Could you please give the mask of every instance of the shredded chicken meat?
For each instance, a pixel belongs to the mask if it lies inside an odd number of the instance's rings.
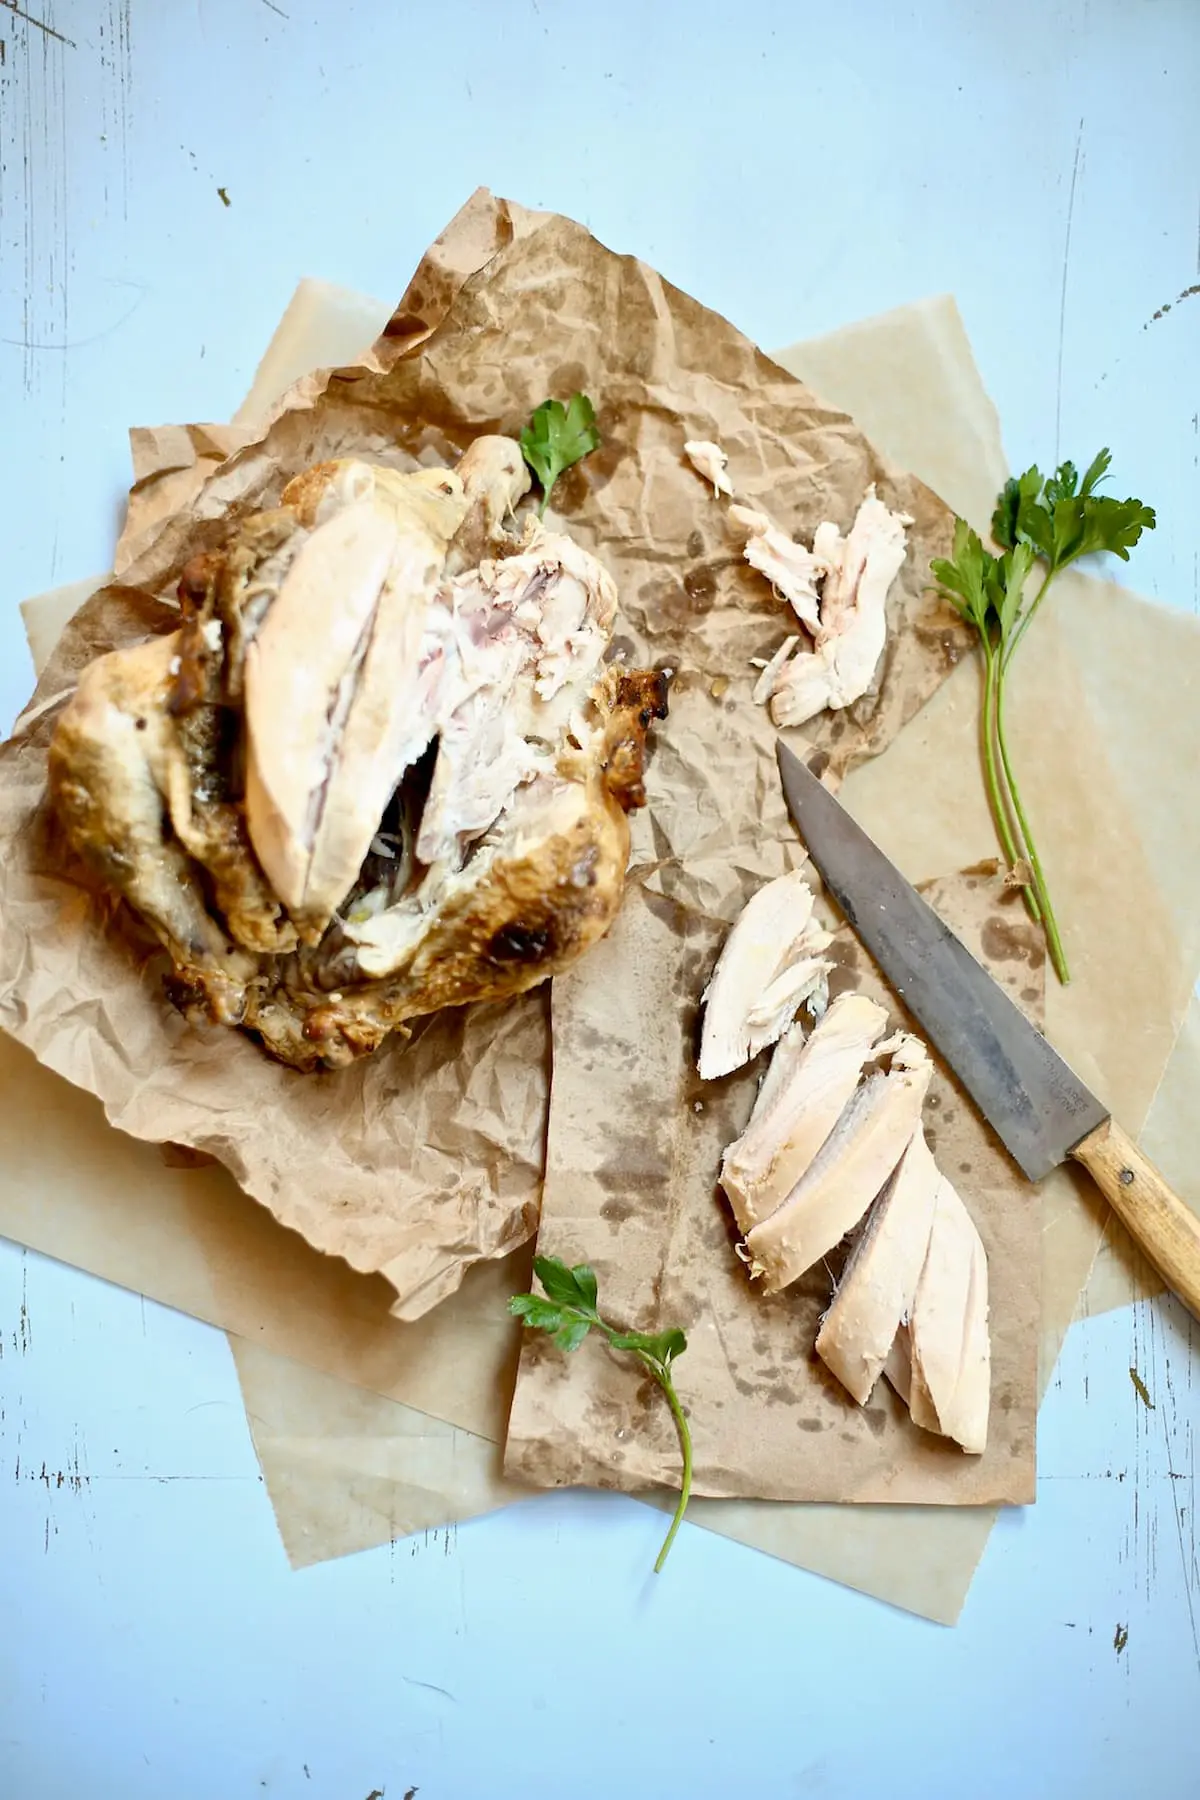
[[[708,440],[687,440],[684,445],[685,454],[692,466],[703,479],[712,484],[715,497],[731,496],[734,491],[727,474],[728,456],[719,444]]]
[[[796,539],[760,508],[739,504],[728,506],[728,519],[742,535],[745,560],[765,577],[779,597],[789,603],[809,641],[790,635],[763,664],[752,694],[756,703],[769,704],[774,722],[781,727],[800,726],[826,709],[845,709],[868,692],[881,664],[887,638],[887,599],[905,559],[907,515],[890,512],[870,485],[846,537],[831,520],[818,524],[809,547]],[[733,494],[724,472],[729,458],[718,443],[692,440],[684,444],[685,454],[698,473],[713,484],[715,499]]]

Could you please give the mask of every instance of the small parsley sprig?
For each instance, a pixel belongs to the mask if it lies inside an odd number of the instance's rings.
[[[600,437],[595,425],[595,412],[591,401],[583,393],[575,393],[565,407],[559,400],[548,399],[533,412],[530,425],[521,432],[519,442],[525,460],[538,478],[543,490],[538,517],[544,517],[554,485],[562,472],[599,447]]]
[[[612,1349],[630,1352],[642,1362],[663,1391],[673,1416],[681,1448],[683,1465],[679,1501],[654,1567],[660,1573],[685,1513],[691,1491],[693,1454],[690,1430],[670,1373],[674,1360],[688,1348],[684,1331],[674,1328],[656,1333],[621,1331],[602,1319],[597,1310],[597,1277],[587,1263],[569,1267],[557,1257],[536,1256],[533,1268],[545,1291],[545,1297],[530,1293],[510,1297],[508,1310],[531,1328],[545,1331],[559,1348],[568,1352],[578,1349],[593,1328],[600,1330]]]
[[[1108,551],[1126,561],[1144,531],[1156,527],[1155,512],[1135,498],[1120,501],[1096,492],[1111,463],[1107,448],[1098,453],[1081,479],[1073,462],[1063,462],[1053,476],[1044,477],[1036,466],[1008,480],[993,514],[992,533],[1001,553],[994,556],[962,518],[956,519],[952,558],[933,560],[931,571],[941,593],[978,632],[985,664],[981,730],[987,792],[998,835],[1010,869],[1020,873],[1030,914],[1043,925],[1051,960],[1061,983],[1069,982],[1069,970],[1036,845],[1014,772],[1007,739],[1005,704],[1008,672],[1017,649],[1059,572],[1084,555]],[[1036,565],[1043,573],[1033,601],[1026,603],[1025,586]]]

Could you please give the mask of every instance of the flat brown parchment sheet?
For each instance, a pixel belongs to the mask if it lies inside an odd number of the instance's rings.
[[[555,979],[552,1004],[554,1069],[539,1251],[596,1268],[605,1314],[638,1330],[681,1324],[689,1338],[674,1379],[693,1428],[695,1493],[712,1497],[938,1505],[1034,1500],[1040,1269],[1038,1200],[955,1081],[938,1063],[926,1106],[927,1132],[939,1164],[966,1197],[987,1249],[992,1347],[992,1409],[986,1453],[969,1457],[945,1440],[917,1429],[888,1385],[880,1381],[866,1407],[855,1406],[812,1349],[832,1289],[829,1271],[820,1265],[785,1293],[765,1298],[749,1282],[714,1182],[722,1151],[745,1126],[757,1090],[758,1067],[702,1084],[693,1071],[699,999],[724,934],[708,918],[635,889],[614,929],[582,968]],[[593,1336],[568,1358],[543,1335],[529,1333],[523,1349],[506,1444],[505,1472],[541,1485],[615,1486],[631,1491],[677,1479],[678,1448],[671,1416],[637,1365]],[[1045,951],[1016,891],[1006,891],[992,865],[929,885],[928,900],[1022,1007],[1041,1019]],[[890,1008],[890,1029],[912,1027],[851,931],[844,926],[834,937],[830,995],[854,988]],[[628,1086],[620,1130],[594,1100],[600,1069],[625,1071]]]
[[[725,515],[681,454],[687,437],[718,437],[728,448],[741,496],[809,534],[825,516],[847,528],[869,481],[911,518],[909,558],[889,600],[893,629],[876,688],[848,712],[817,720],[808,734],[839,771],[883,749],[944,679],[964,642],[963,627],[925,585],[929,558],[949,543],[950,514],[926,487],[883,463],[851,419],[816,398],[724,321],[632,258],[615,256],[572,220],[527,211],[479,192],[429,251],[384,332],[362,363],[299,379],[265,424],[144,428],[131,434],[136,480],[114,566],[119,582],[89,599],[58,640],[22,732],[0,750],[0,1024],[44,1064],[101,1100],[108,1120],[136,1138],[180,1143],[218,1158],[247,1192],[315,1247],[392,1283],[398,1317],[415,1319],[455,1289],[472,1263],[501,1257],[533,1234],[543,1153],[548,1046],[544,989],[505,1005],[443,1012],[350,1069],[312,1077],[270,1063],[244,1035],[192,1030],[168,1004],[160,986],[165,957],[66,847],[45,802],[45,757],[55,713],[36,710],[63,692],[93,655],[175,626],[174,585],[186,558],[222,540],[231,520],[276,503],[288,478],[318,459],[359,452],[402,466],[451,460],[480,431],[518,432],[545,394],[584,389],[596,398],[602,447],[560,480],[554,507],[611,568],[621,593],[621,647],[631,661],[668,661],[680,671],[635,834],[644,879],[667,883],[686,860],[688,889],[724,917],[795,855],[775,777],[772,731],[764,709],[750,705],[751,657],[782,641],[786,611],[745,561]],[[754,792],[762,830],[730,834],[729,809]]]
[[[413,1468],[411,1442],[423,1425],[393,1400],[342,1390],[354,1430],[336,1438],[337,1394],[316,1370],[379,1388],[390,1372],[401,1394],[411,1373],[403,1360],[378,1354],[414,1332],[368,1309],[350,1307],[338,1263],[316,1256],[264,1216],[261,1237],[244,1229],[256,1209],[216,1200],[211,1183],[228,1185],[221,1170],[182,1173],[162,1167],[152,1151],[107,1131],[99,1109],[0,1039],[7,1092],[10,1059],[27,1063],[28,1080],[0,1119],[9,1141],[0,1150],[0,1231],[245,1335],[232,1339],[256,1444],[289,1554],[300,1564],[384,1542],[401,1530],[432,1526],[504,1503],[496,1446],[477,1434],[458,1432],[454,1454],[460,1488],[432,1489]],[[952,302],[934,300],[835,334],[797,352],[811,381],[862,417],[873,435],[980,522],[1005,471],[998,430]],[[957,1617],[993,1520],[987,1509],[804,1506],[736,1501],[698,1501],[688,1515],[694,1522],[947,1624]],[[1142,1140],[1178,1190],[1200,1200],[1200,1173],[1189,1115],[1200,1070],[1200,1025],[1191,1020],[1163,1079]],[[1042,1240],[1048,1273],[1042,1379],[1046,1379],[1079,1291],[1053,1278],[1060,1263],[1084,1268],[1096,1238],[1091,1215],[1069,1191]],[[483,1305],[461,1324],[453,1416],[498,1410],[467,1403],[506,1381],[504,1358],[478,1339],[492,1313]],[[1155,669],[1197,673],[1191,622],[1150,608],[1139,616],[1140,636]],[[929,708],[883,762],[854,778],[848,789],[891,764],[915,732],[944,765],[966,739],[956,706],[936,733]],[[1154,706],[1128,691],[1099,728],[1157,745]],[[31,1105],[55,1125],[55,1138],[42,1135],[42,1156],[15,1164],[13,1122]],[[327,332],[338,320],[309,293],[295,303],[306,312],[307,361],[327,360]],[[1176,746],[1171,743],[1152,772],[1146,789],[1165,827]],[[1182,992],[1193,979],[1182,947],[1171,933],[1157,947]],[[990,827],[984,815],[971,827],[971,856],[991,853]],[[55,617],[53,596],[26,609],[28,622]],[[1117,677],[1123,667],[1120,642],[1100,639]],[[935,834],[927,863],[911,872],[925,874],[945,854]],[[1179,854],[1180,885],[1195,877],[1195,861]],[[261,395],[276,393],[268,357],[262,371]],[[956,694],[962,675],[941,691],[939,710]],[[525,1283],[516,1268],[495,1295]],[[119,1153],[112,1181],[96,1179]],[[423,1332],[447,1313],[444,1307],[415,1332]],[[374,1284],[349,1280],[356,1296]],[[1156,842],[1156,874],[1165,849]]]

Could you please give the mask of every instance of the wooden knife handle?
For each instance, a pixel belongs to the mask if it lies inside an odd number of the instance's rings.
[[[1171,1189],[1165,1180],[1114,1120],[1109,1120],[1090,1134],[1070,1154],[1085,1167],[1147,1257],[1170,1288],[1196,1318],[1200,1320],[1200,1219]]]

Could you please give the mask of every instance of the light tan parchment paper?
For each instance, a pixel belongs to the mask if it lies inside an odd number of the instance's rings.
[[[391,1282],[398,1317],[414,1319],[455,1289],[472,1263],[502,1257],[534,1232],[543,1152],[548,1050],[545,989],[505,1004],[443,1012],[351,1069],[305,1076],[269,1062],[247,1037],[190,1029],[162,995],[163,956],[66,847],[45,800],[45,754],[57,698],[94,654],[176,625],[173,587],[188,555],[221,541],[230,520],[275,503],[288,478],[318,459],[359,452],[400,464],[451,460],[480,431],[518,432],[546,394],[587,390],[597,401],[602,447],[560,481],[554,506],[615,574],[622,597],[622,649],[631,661],[669,661],[681,670],[637,831],[643,878],[668,884],[686,859],[690,886],[726,912],[791,858],[765,711],[749,706],[749,656],[782,640],[785,610],[743,559],[725,516],[681,454],[686,437],[717,437],[729,448],[744,499],[769,504],[790,529],[812,530],[827,515],[847,528],[868,482],[912,518],[910,559],[893,592],[891,645],[874,692],[811,732],[839,770],[883,748],[952,669],[963,635],[952,613],[925,588],[927,562],[949,542],[949,512],[920,482],[887,468],[849,417],[820,401],[725,322],[632,258],[616,256],[569,219],[530,213],[480,192],[431,249],[365,362],[301,379],[282,396],[268,425],[170,427],[133,433],[136,483],[116,558],[118,583],[99,591],[65,627],[20,730],[0,751],[0,1025],[47,1066],[101,1100],[108,1120],[136,1138],[179,1143],[217,1158],[245,1190],[316,1248]],[[730,835],[728,809],[754,792],[762,833]]]
[[[356,1279],[241,1202],[223,1171],[166,1169],[149,1148],[106,1130],[100,1109],[0,1037],[5,1094],[20,1069],[23,1083],[0,1113],[0,1228],[8,1235],[230,1328],[255,1440],[288,1553],[300,1565],[499,1506],[514,1492],[499,1479],[498,1437],[511,1374],[511,1337],[490,1329],[504,1294],[527,1284],[521,1256],[455,1325],[457,1352],[448,1393],[438,1392],[425,1359],[400,1351],[458,1307],[457,1299],[414,1329],[386,1319],[384,1284]],[[995,419],[952,302],[934,300],[785,353],[814,385],[860,417],[873,436],[981,524],[1006,468]],[[954,1622],[992,1524],[989,1510],[698,1501],[689,1515],[696,1523],[936,1620]],[[1165,697],[1170,717],[1120,682],[1125,643],[1099,636],[1111,672],[1097,724],[1112,741],[1140,743],[1151,751],[1142,828],[1151,831],[1155,875],[1169,866],[1181,893],[1198,872],[1187,844],[1172,844],[1169,788],[1179,755],[1189,753],[1190,711],[1173,690]],[[907,868],[918,879],[944,866],[959,841],[973,858],[993,849],[988,821],[979,809],[958,841],[949,827],[976,777],[967,750],[972,699],[956,699],[966,672],[949,684],[887,757],[851,779],[844,797],[888,767],[919,731],[924,755],[965,760],[960,792],[950,791],[924,851]],[[1141,1140],[1180,1191],[1200,1199],[1200,1177],[1189,1113],[1200,1072],[1200,1027],[1192,1019],[1168,1065]],[[1047,1267],[1043,1383],[1078,1297],[1079,1276],[1096,1246],[1096,1220],[1069,1188],[1048,1206],[1042,1253]],[[355,327],[330,351],[330,336],[361,302],[307,283],[288,312],[303,348],[289,371],[353,354]],[[1139,636],[1154,670],[1180,670],[1182,692],[1200,671],[1191,621],[1149,607],[1137,615]],[[26,613],[39,662],[78,595],[32,603]],[[1157,947],[1177,993],[1190,989],[1193,965],[1175,908],[1172,929]],[[413,1445],[450,1434],[455,1481],[430,1482],[431,1459]],[[17,1119],[52,1121],[55,1132],[38,1134],[38,1154],[18,1158]],[[270,355],[256,384],[254,410],[280,390]],[[438,1410],[475,1426],[465,1431],[430,1418]],[[1152,1043],[1144,1065],[1147,1078],[1163,1073]],[[361,337],[387,315],[381,304]],[[1107,1287],[1101,1304],[1128,1293]],[[381,1391],[355,1394],[347,1381]]]

